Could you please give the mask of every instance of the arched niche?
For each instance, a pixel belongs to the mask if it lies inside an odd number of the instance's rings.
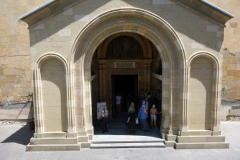
[[[219,79],[220,81],[219,72],[219,63],[216,57],[210,53],[204,52],[200,52],[195,54],[190,58],[189,63],[189,78],[188,97],[187,116],[188,126],[189,130],[209,130],[218,131],[219,127],[217,116],[217,109],[219,102],[218,98],[220,94],[219,85]]]
[[[54,53],[46,53],[39,58],[36,63],[33,76],[34,82],[34,97],[35,107],[34,111],[35,115],[35,123],[36,131],[35,129],[36,137],[41,136],[40,134],[52,132],[52,133],[57,132],[67,132],[68,126],[67,103],[67,81],[66,77],[68,68],[65,59],[59,55]]]
[[[66,89],[66,75],[65,70],[63,64],[59,60],[52,58],[51,58],[44,61],[41,66],[41,75],[43,106],[44,128],[44,132],[66,132],[67,130],[67,103],[66,96],[67,98]]]

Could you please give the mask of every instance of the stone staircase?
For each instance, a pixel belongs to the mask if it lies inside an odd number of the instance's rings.
[[[108,148],[151,148],[149,147],[156,148],[164,148],[165,146],[164,142],[165,140],[159,138],[143,136],[125,135],[103,135],[99,136],[94,134],[92,142],[90,146],[91,149]]]
[[[82,148],[90,148],[90,146],[92,135],[88,135],[85,131],[81,132],[78,132],[76,137],[69,137],[68,138],[67,133],[46,133],[42,134],[42,137],[35,137],[30,139],[30,143],[27,145],[26,150],[27,151],[78,151]]]
[[[105,132],[105,134],[102,133],[102,129],[100,125],[94,127],[94,131],[84,131],[75,133],[77,134],[69,135],[66,133],[44,133],[40,135],[35,134],[33,139],[31,138],[30,142],[27,146],[26,151],[63,151],[76,150],[78,151],[83,148],[138,148],[155,147],[153,148],[161,147],[159,148],[165,147],[165,140],[160,138],[160,130],[151,129],[150,132],[145,132],[141,130],[139,126],[137,127],[136,134],[132,135],[126,130],[126,126],[127,114],[121,114],[114,119],[110,120],[108,126],[110,132]]]
[[[212,131],[202,130],[204,131],[191,131],[184,133],[181,134],[181,136],[177,136],[177,138],[175,143],[174,148],[179,149],[220,149],[229,148],[229,143],[227,142],[225,142],[225,136],[221,135],[221,132],[218,132],[214,134],[213,133]]]
[[[92,149],[103,148],[143,148],[152,147],[156,148],[161,147],[159,148],[165,147],[165,143],[164,145],[165,140],[160,138],[160,130],[158,129],[153,129],[151,128],[150,132],[145,132],[141,130],[139,126],[137,126],[136,134],[132,135],[127,131],[127,127],[126,122],[128,114],[124,113],[122,113],[122,114],[109,121],[108,126],[108,128],[110,132],[105,132],[103,135],[101,127],[96,125],[94,128],[94,132],[93,139],[91,142],[90,148]]]

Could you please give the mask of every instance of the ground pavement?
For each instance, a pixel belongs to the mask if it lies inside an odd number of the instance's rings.
[[[69,151],[61,152],[63,151],[47,152],[26,152],[25,150],[30,138],[33,134],[33,131],[29,130],[28,126],[24,125],[23,123],[19,123],[15,122],[14,124],[0,124],[0,160],[69,160],[95,160],[130,160],[134,159],[141,160],[196,160],[240,160],[240,122],[221,122],[220,125],[222,134],[226,136],[226,141],[230,143],[230,149],[196,149],[180,150],[176,150],[172,148],[140,148],[106,149],[83,149],[80,151]]]

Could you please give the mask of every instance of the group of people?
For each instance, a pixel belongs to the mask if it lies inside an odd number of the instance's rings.
[[[145,98],[145,99],[142,103],[141,109],[140,107],[138,114],[138,117],[140,121],[140,125],[142,130],[145,131],[149,131],[148,118],[149,107],[148,98]],[[151,125],[152,129],[154,127],[156,130],[157,128],[156,126],[157,114],[160,114],[157,111],[155,104],[153,104],[151,109],[150,110]]]
[[[148,123],[148,115],[149,109],[148,104],[149,106],[148,99],[149,98],[145,98],[145,99],[142,103],[142,105],[140,109],[139,110],[138,114],[136,114],[135,105],[134,107],[134,102],[131,102],[131,104],[129,108],[128,109],[128,115],[127,122],[129,131],[131,134],[135,134],[136,130],[136,116],[139,120],[141,129],[144,131],[149,131],[150,129]],[[104,106],[104,108],[102,111],[102,133],[109,132],[107,126],[107,121],[108,115],[107,106]],[[156,125],[157,115],[158,113],[155,104],[153,104],[151,109],[150,110],[151,123],[151,127],[157,129]],[[122,106],[117,106],[117,110],[118,109]]]

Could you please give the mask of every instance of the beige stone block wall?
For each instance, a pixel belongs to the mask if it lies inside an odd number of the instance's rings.
[[[12,102],[24,102],[28,100],[28,90],[32,92],[32,87],[31,83],[32,79],[31,71],[31,67],[29,31],[25,22],[18,22],[18,18],[22,15],[32,10],[45,2],[49,0],[20,0],[22,1],[14,0],[2,0],[0,7],[0,104],[4,105],[5,103]]]
[[[83,2],[79,5],[65,11],[55,18],[51,18],[49,23],[45,23],[35,28],[35,29],[41,31],[36,35],[34,34],[30,35],[26,23],[17,21],[20,16],[49,1],[50,0],[24,0],[20,1],[16,0],[2,0],[0,8],[0,93],[0,103],[4,104],[10,101],[26,101],[27,99],[28,90],[32,91],[31,80],[31,64],[30,55],[29,36],[31,36],[32,44],[31,55],[38,58],[40,54],[50,51],[55,51],[65,55],[67,58],[73,42],[73,40],[84,25],[91,19],[101,13],[111,9],[122,7],[135,7],[149,10],[165,18],[176,30],[184,42],[191,42],[185,46],[189,55],[198,50],[206,50],[210,52],[214,51],[210,47],[206,49],[204,45],[196,44],[195,40],[199,37],[201,37],[202,31],[207,31],[207,25],[213,24],[207,20],[203,20],[198,16],[177,5],[173,5],[168,1],[158,1],[146,1],[142,0],[120,1],[94,1],[89,0]],[[210,35],[219,37],[220,41],[224,33],[224,39],[222,48],[228,48],[224,54],[223,75],[223,85],[227,86],[231,89],[223,99],[240,99],[240,88],[239,83],[240,71],[238,63],[239,63],[240,47],[239,43],[240,41],[240,0],[207,0],[210,2],[226,10],[235,15],[235,17],[227,23],[224,32],[217,30],[213,32],[209,32]],[[205,44],[211,43],[212,37],[206,37],[206,39],[199,39]],[[195,22],[188,26],[185,20],[186,16],[189,21]],[[38,47],[34,45],[34,44],[40,41],[44,43]],[[190,32],[193,37],[188,37],[185,33]],[[60,31],[61,27],[68,29],[64,31]],[[49,39],[45,39],[44,35],[49,35]],[[67,23],[75,21],[77,23],[71,24]],[[166,12],[172,9],[175,11],[173,12]],[[62,19],[62,15],[67,18]],[[59,21],[61,25],[56,25]],[[50,25],[52,29],[48,30]],[[65,38],[67,38],[67,43],[65,42]],[[54,33],[53,27],[56,29]]]
[[[226,24],[226,28],[224,30],[224,41],[223,46],[224,50],[223,67],[223,73],[222,86],[226,86],[230,89],[225,96],[222,97],[223,100],[240,100],[240,44],[240,11],[239,13],[240,7],[240,1],[238,0],[207,0],[210,2],[233,14],[235,17],[227,22]]]
[[[66,85],[66,77],[65,70],[63,65],[59,60],[53,59],[47,59],[42,65],[41,69],[42,87],[43,106],[44,126],[44,131],[47,132],[57,132],[66,131],[67,129],[67,116]]]
[[[222,28],[214,23],[177,4],[178,3],[155,4],[143,0],[123,1],[107,1],[109,2],[88,0],[89,1],[84,1],[73,7],[49,19],[43,23],[35,27],[30,29],[31,43],[31,52],[32,62],[36,62],[43,53],[52,52],[60,54],[65,58],[69,60],[71,49],[75,41],[77,36],[84,26],[100,14],[115,9],[129,7],[135,7],[152,12],[160,16],[170,24],[179,36],[184,47],[187,59],[193,54],[203,50],[211,53],[219,58],[218,50],[222,47],[218,44],[222,41],[222,36],[217,36],[217,32],[221,32]],[[91,104],[88,104],[90,90],[85,83],[84,93],[88,96],[84,100],[88,103],[83,103],[84,111],[86,113],[91,113]],[[178,111],[177,107],[174,109],[173,124],[177,124],[178,120]],[[177,98],[173,101],[173,107],[177,106],[179,102]],[[178,90],[176,89],[172,91],[175,99]],[[179,125],[175,125],[173,129],[177,129]],[[99,45],[103,39],[99,38]],[[76,120],[81,120],[79,115]],[[205,126],[200,126],[200,128],[205,128]],[[203,122],[205,123],[209,125],[209,122]],[[77,58],[73,61],[76,62]],[[79,107],[78,103],[75,104]],[[76,99],[80,97],[75,97]]]
[[[211,118],[212,96],[213,74],[213,66],[211,62],[208,59],[204,58],[197,58],[192,61],[191,66],[190,73],[189,88],[189,92],[188,109],[187,107],[188,115],[188,126],[190,130],[203,129],[210,129],[211,125]]]
[[[155,1],[136,0],[126,1],[122,1],[118,0],[114,1],[101,1],[87,0],[89,1],[84,1],[53,17],[49,19],[43,23],[30,30],[31,42],[31,52],[33,59],[34,63],[40,56],[42,54],[50,51],[58,53],[64,56],[67,60],[75,39],[78,34],[85,25],[91,20],[98,16],[98,15],[111,10],[120,8],[131,7],[147,10],[154,13],[158,15],[168,22],[173,28],[179,36],[181,40],[184,45],[187,57],[190,57],[193,53],[204,50],[214,54],[218,57],[216,50],[220,50],[221,46],[219,44],[222,40],[222,35],[218,36],[217,32],[223,32],[223,29],[214,23],[205,18],[198,15],[190,10],[184,8],[176,3],[155,3]]]

